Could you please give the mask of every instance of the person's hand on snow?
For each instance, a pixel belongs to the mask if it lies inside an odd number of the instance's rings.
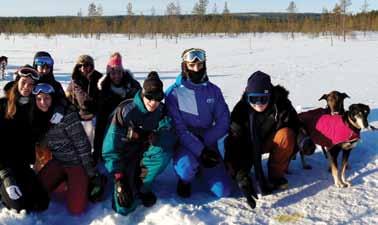
[[[207,147],[205,147],[202,151],[201,156],[200,154],[200,159],[202,163],[202,165],[206,168],[212,168],[218,165],[220,161],[220,158],[216,151],[211,149]]]

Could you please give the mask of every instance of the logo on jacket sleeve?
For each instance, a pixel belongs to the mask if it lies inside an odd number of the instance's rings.
[[[206,103],[210,104],[215,103],[215,99],[213,98],[207,98],[206,101]]]

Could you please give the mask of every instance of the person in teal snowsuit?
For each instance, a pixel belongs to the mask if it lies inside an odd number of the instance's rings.
[[[105,136],[103,146],[103,157],[106,169],[114,176],[114,189],[112,203],[113,209],[119,214],[126,215],[133,211],[141,203],[146,207],[152,206],[156,201],[156,197],[152,191],[152,184],[155,179],[166,167],[170,161],[173,149],[176,142],[176,137],[171,124],[170,119],[166,114],[165,105],[160,102],[164,99],[163,84],[156,72],[151,72],[143,84],[143,89],[137,92],[134,98],[123,101],[116,109],[113,116]]]

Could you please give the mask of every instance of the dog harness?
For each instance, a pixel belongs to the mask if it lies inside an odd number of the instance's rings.
[[[322,108],[316,109],[301,113],[299,115],[300,120],[303,122],[312,139],[315,143],[328,149],[332,148],[335,145],[346,142],[350,142],[357,141],[360,137],[360,133],[350,128],[343,120],[342,116],[337,114],[331,116],[326,110]]]

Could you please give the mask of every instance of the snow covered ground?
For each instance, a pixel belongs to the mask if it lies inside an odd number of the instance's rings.
[[[294,41],[287,38],[287,34],[269,34],[247,35],[234,38],[226,37],[181,38],[176,45],[174,40],[157,39],[157,48],[155,40],[147,39],[138,39],[128,40],[126,36],[118,35],[102,36],[100,40],[60,36],[47,39],[43,37],[27,36],[10,36],[0,35],[0,55],[9,56],[9,74],[13,73],[17,67],[27,63],[31,64],[36,51],[45,50],[50,52],[55,60],[55,77],[65,85],[69,82],[75,59],[81,54],[89,54],[94,56],[97,70],[104,71],[109,55],[118,50],[123,56],[124,66],[131,69],[140,82],[150,70],[158,70],[166,87],[173,82],[180,69],[180,55],[185,48],[194,47],[204,48],[207,52],[208,60],[207,64],[210,80],[220,86],[231,110],[239,98],[250,74],[257,70],[261,70],[271,75],[274,84],[281,84],[290,90],[290,98],[299,111],[326,105],[318,100],[321,95],[332,90],[339,90],[347,93],[351,98],[345,101],[346,105],[361,102],[371,106],[370,122],[374,125],[378,125],[378,33],[371,33],[364,38],[361,34],[345,43],[340,40],[334,40],[334,47],[328,38],[314,38],[298,35]],[[90,224],[94,225],[105,224],[285,224],[378,224],[378,167],[377,148],[378,132],[364,130],[361,141],[350,156],[351,169],[347,171],[347,176],[352,183],[353,187],[341,189],[334,187],[332,177],[327,171],[327,163],[320,149],[306,159],[313,166],[313,170],[302,170],[299,160],[292,161],[288,177],[290,189],[260,198],[257,209],[251,210],[236,189],[232,197],[216,199],[202,186],[200,181],[195,183],[192,199],[181,200],[175,193],[177,180],[170,166],[159,178],[155,185],[159,199],[156,205],[148,209],[140,207],[133,213],[126,217],[115,214],[111,209],[110,194],[104,202],[89,206],[85,214],[75,217],[68,214],[63,201],[56,197],[46,212],[27,215],[23,213],[19,214],[0,207],[0,224]],[[7,81],[0,81],[1,88]],[[13,79],[8,75],[7,80]]]

